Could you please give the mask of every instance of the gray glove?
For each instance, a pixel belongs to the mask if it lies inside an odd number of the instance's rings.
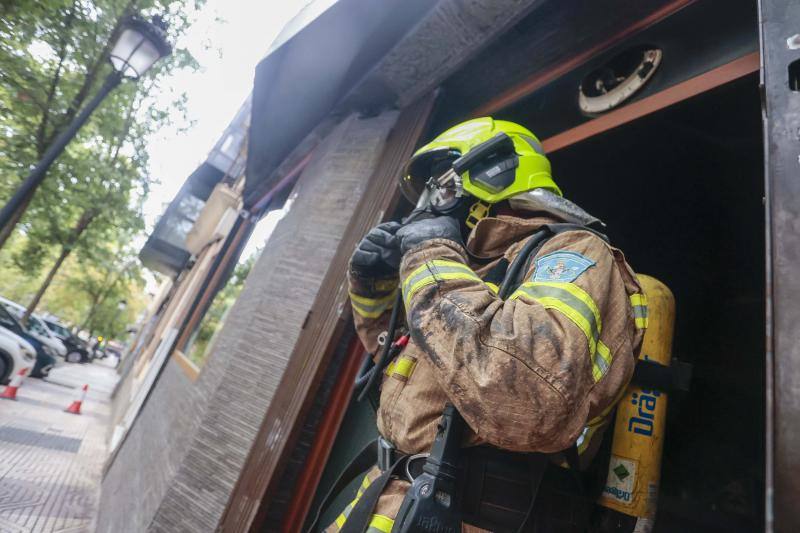
[[[350,259],[350,267],[353,272],[362,276],[373,277],[392,275],[398,272],[401,257],[398,238],[394,235],[402,226],[397,222],[386,222],[373,227],[360,242]]]
[[[461,244],[463,243],[459,223],[455,218],[448,216],[439,216],[439,217],[424,219],[413,222],[400,228],[396,233],[396,237],[400,243],[400,250],[401,254],[405,254],[408,250],[421,243],[431,239],[440,238],[447,239],[455,242]]]

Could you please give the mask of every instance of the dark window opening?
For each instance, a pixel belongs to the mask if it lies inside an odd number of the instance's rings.
[[[800,59],[798,59],[789,64],[788,69],[789,86],[791,90],[796,92],[800,91]]]
[[[692,388],[688,396],[670,396],[656,531],[699,530],[708,532],[759,531],[763,522],[764,460],[764,305],[764,266],[763,159],[758,80],[753,75],[551,155],[555,178],[565,195],[608,223],[611,242],[623,250],[634,269],[664,281],[676,298],[676,326],[672,354],[695,365]]]

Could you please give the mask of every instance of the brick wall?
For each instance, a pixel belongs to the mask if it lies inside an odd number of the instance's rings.
[[[175,362],[171,360],[104,479],[98,533],[143,531],[198,532],[214,530],[271,399],[329,263],[364,188],[366,182],[376,165],[386,138],[398,114],[389,112],[364,121],[351,116],[338,125],[321,145],[299,179],[290,211],[279,223],[244,286],[196,383],[189,381]]]

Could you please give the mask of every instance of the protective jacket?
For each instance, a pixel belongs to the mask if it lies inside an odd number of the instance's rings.
[[[401,290],[411,341],[387,368],[382,385],[377,419],[379,432],[405,454],[428,452],[446,402],[453,403],[471,428],[467,445],[487,444],[506,450],[525,452],[558,452],[576,444],[583,453],[630,380],[644,332],[640,313],[641,287],[621,252],[590,231],[578,229],[556,234],[534,252],[519,286],[504,302],[497,295],[497,283],[492,274],[512,262],[527,240],[544,225],[563,222],[549,215],[529,217],[500,215],[479,220],[464,246],[446,239],[433,239],[411,249],[403,258],[398,278],[366,278],[350,272],[350,292],[357,333],[369,352],[377,352],[379,335],[386,329],[396,290]],[[393,480],[377,504],[376,514],[393,520],[408,482]]]

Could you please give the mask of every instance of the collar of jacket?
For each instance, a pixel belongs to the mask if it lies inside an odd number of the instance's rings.
[[[535,232],[544,224],[560,222],[558,218],[545,216],[532,216],[526,219],[520,216],[502,215],[487,217],[478,221],[468,237],[466,248],[470,255],[478,259],[493,259],[507,254],[510,248]]]

